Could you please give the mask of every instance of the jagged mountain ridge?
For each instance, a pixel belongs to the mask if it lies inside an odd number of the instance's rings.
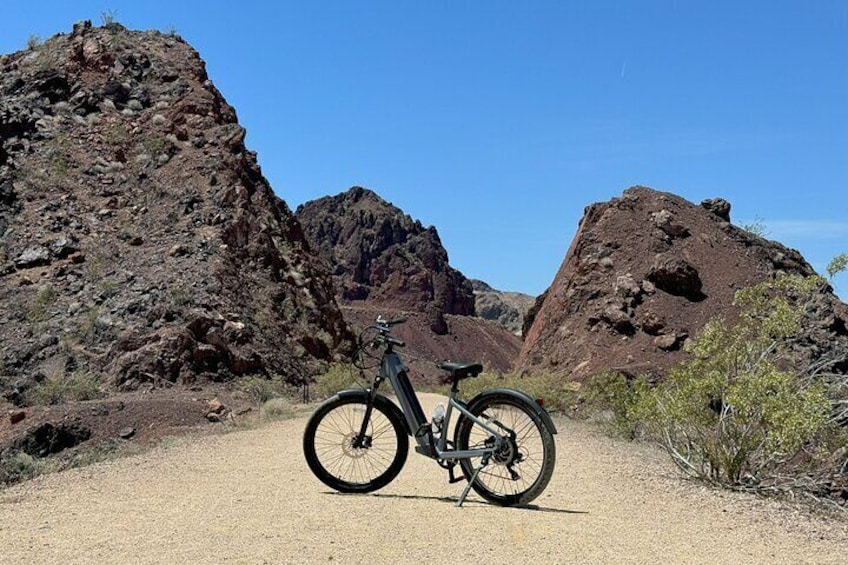
[[[340,303],[380,305],[395,309],[429,313],[435,333],[446,333],[445,314],[474,315],[474,296],[471,284],[461,273],[449,265],[448,256],[434,226],[426,227],[367,188],[354,187],[343,193],[311,201],[299,206],[295,213],[315,251],[330,265]]]
[[[109,375],[109,384],[125,390],[148,384],[218,380],[246,374],[279,374],[294,382],[304,379],[338,351],[350,347],[350,335],[335,301],[331,280],[310,250],[289,208],[272,191],[253,154],[244,145],[245,130],[238,124],[235,112],[210,81],[198,53],[178,37],[154,32],[132,32],[115,23],[97,29],[86,21],[36,47],[0,57],[0,327],[0,384],[12,402],[26,403],[27,391],[45,379],[84,371]]]
[[[373,323],[377,315],[406,317],[410,320],[396,331],[408,342],[404,353],[413,371],[413,378],[434,382],[440,373],[435,363],[446,359],[483,362],[490,371],[509,372],[520,347],[520,340],[500,324],[475,317],[475,297],[472,284],[462,273],[450,266],[447,254],[434,227],[426,227],[367,188],[353,187],[346,192],[305,203],[297,208],[296,214],[307,238],[333,274],[338,299],[346,319],[352,327],[361,329]]]

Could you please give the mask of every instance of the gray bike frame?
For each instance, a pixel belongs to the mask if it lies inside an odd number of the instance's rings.
[[[499,431],[469,412],[463,404],[455,400],[455,394],[453,390],[449,398],[441,433],[437,441],[433,440],[436,450],[435,456],[439,459],[466,459],[491,455],[497,450],[504,440],[503,434]],[[410,430],[417,443],[423,449],[428,450],[430,446],[431,431],[420,433],[424,426],[430,427],[407,375],[405,367],[398,354],[390,350],[383,354],[380,371],[380,376],[388,379],[397,397]],[[459,450],[447,448],[447,433],[452,413],[454,408],[494,436],[496,441],[493,447],[469,450]]]

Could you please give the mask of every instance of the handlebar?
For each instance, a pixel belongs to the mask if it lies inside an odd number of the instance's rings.
[[[379,315],[376,321],[377,327],[385,327],[387,328],[407,322],[407,318],[400,318],[393,320],[387,320],[383,319],[381,315]]]
[[[405,347],[405,342],[393,337],[388,334],[390,327],[401,324],[407,321],[407,318],[399,318],[392,320],[385,320],[381,315],[377,317],[375,328],[379,331],[379,336],[375,339],[375,343],[380,342],[393,346],[401,347]]]

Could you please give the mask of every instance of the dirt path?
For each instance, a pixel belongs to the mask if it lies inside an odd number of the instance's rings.
[[[848,546],[848,523],[823,520],[770,502],[681,483],[656,450],[607,439],[583,424],[559,420],[557,471],[535,510],[501,508],[485,504],[472,493],[463,509],[452,506],[463,484],[448,485],[443,472],[432,462],[412,453],[399,479],[375,495],[335,495],[310,475],[299,446],[306,419],[295,419],[253,430],[203,438],[138,456],[44,477],[0,493],[0,563],[390,563],[447,561],[458,563],[683,563],[843,564]],[[438,397],[425,395],[425,408]]]

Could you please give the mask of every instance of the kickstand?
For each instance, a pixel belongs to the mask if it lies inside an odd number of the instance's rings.
[[[477,478],[480,472],[488,463],[488,456],[481,461],[481,465],[476,469],[473,475],[464,489],[460,497],[454,506],[461,507],[471,488],[473,483]]]

